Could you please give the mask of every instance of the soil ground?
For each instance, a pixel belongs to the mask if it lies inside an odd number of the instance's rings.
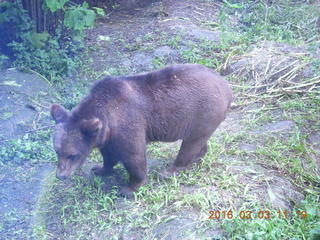
[[[1,168],[1,208],[2,216],[0,228],[1,238],[6,239],[121,239],[125,240],[146,239],[270,239],[259,236],[259,231],[270,224],[270,235],[277,224],[287,230],[289,224],[282,213],[286,210],[299,226],[304,224],[304,219],[296,211],[315,211],[312,224],[318,221],[319,199],[307,201],[305,207],[297,208],[312,196],[319,195],[320,140],[319,129],[319,98],[315,97],[311,108],[302,98],[293,100],[282,98],[283,103],[259,100],[254,97],[267,89],[264,85],[276,83],[281,84],[280,77],[298,73],[289,80],[299,84],[300,79],[317,77],[308,64],[298,68],[303,62],[300,56],[316,58],[308,53],[305,46],[298,47],[270,42],[258,43],[234,54],[222,55],[226,37],[218,24],[222,3],[218,1],[189,0],[185,1],[164,0],[160,1],[150,1],[142,6],[128,8],[121,6],[99,20],[96,27],[88,31],[85,39],[89,50],[87,54],[87,64],[80,75],[86,86],[105,75],[118,75],[144,72],[176,63],[198,62],[218,69],[231,83],[235,96],[235,101],[227,118],[211,138],[207,155],[200,164],[168,180],[159,180],[158,171],[166,166],[176,157],[180,142],[168,144],[156,143],[148,146],[148,184],[140,189],[133,200],[126,200],[117,195],[117,188],[127,180],[127,175],[123,167],[117,166],[114,176],[106,178],[93,177],[90,170],[93,165],[101,164],[101,158],[97,152],[93,153],[83,168],[70,181],[62,182],[54,178],[54,166],[50,164],[13,164]],[[270,211],[273,215],[272,221],[257,217],[261,210],[263,215]],[[242,229],[242,238],[235,238],[237,229]],[[294,239],[280,235],[274,239]],[[222,218],[210,219],[216,217],[218,210]],[[248,218],[247,222],[240,217]],[[272,61],[282,63],[277,65]],[[227,219],[231,214],[233,219]],[[295,228],[295,223],[289,227]],[[293,61],[297,64],[290,66]]]

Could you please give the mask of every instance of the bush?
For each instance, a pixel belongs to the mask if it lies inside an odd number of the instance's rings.
[[[80,61],[78,54],[83,47],[82,41],[84,34],[84,30],[93,26],[96,17],[96,13],[103,14],[103,9],[95,8],[96,12],[88,8],[90,7],[85,1],[82,5],[72,3],[68,0],[58,0],[26,1],[22,4],[21,0],[15,0],[12,2],[5,1],[0,3],[0,31],[5,33],[5,37],[0,40],[1,52],[14,59],[14,65],[20,68],[25,68],[33,70],[46,77],[51,81],[55,81],[61,77],[69,74],[75,71]],[[39,9],[43,9],[40,14]],[[39,6],[39,1],[41,4],[41,8]]]

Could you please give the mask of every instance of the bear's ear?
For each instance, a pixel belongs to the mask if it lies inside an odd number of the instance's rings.
[[[91,118],[93,119],[86,120],[82,120],[80,126],[81,131],[88,134],[92,135],[96,135],[102,128],[102,123],[100,119],[96,118]]]
[[[53,104],[51,107],[50,112],[52,117],[56,123],[66,122],[65,121],[67,120],[68,116],[68,112],[61,106],[57,104]]]

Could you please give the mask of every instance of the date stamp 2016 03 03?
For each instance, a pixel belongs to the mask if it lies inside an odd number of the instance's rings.
[[[236,212],[232,210],[223,211],[219,210],[214,210],[216,211],[209,211],[209,215],[210,213],[209,219],[241,219],[245,220],[256,219],[267,219],[265,220],[276,218],[283,218],[296,217],[304,219],[307,218],[308,215],[306,211],[301,211],[289,212],[285,210],[261,210],[256,212],[248,210],[244,210],[237,212]]]

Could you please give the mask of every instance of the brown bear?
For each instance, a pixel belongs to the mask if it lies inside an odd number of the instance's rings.
[[[67,112],[63,107],[55,104],[51,106],[51,114],[56,123],[54,138],[54,148],[58,156],[58,162],[57,177],[61,179],[69,177],[73,171],[82,165],[93,148],[98,147],[103,157],[103,166],[91,169],[95,174],[101,176],[111,174],[113,168],[118,162],[122,163],[129,174],[129,185],[121,189],[121,194],[130,197],[137,188],[146,183],[146,144],[153,141],[173,142],[182,139],[182,144],[178,156],[174,162],[162,175],[167,176],[186,168],[206,154],[207,150],[207,141],[215,130],[224,119],[232,100],[232,92],[226,81],[212,70],[201,65],[195,64],[181,64],[167,67],[162,69],[144,74],[131,76],[107,77],[95,83],[90,92],[71,112]]]

